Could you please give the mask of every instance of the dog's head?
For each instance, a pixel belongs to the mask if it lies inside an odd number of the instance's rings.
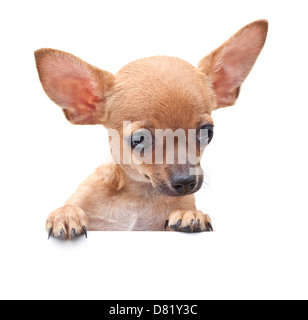
[[[259,20],[243,28],[220,47],[201,60],[197,68],[177,58],[167,57],[155,57],[138,60],[127,65],[115,75],[97,68],[68,53],[50,49],[42,49],[35,52],[35,56],[40,79],[47,95],[62,108],[67,119],[74,124],[102,124],[108,129],[111,139],[112,152],[114,159],[133,179],[151,183],[155,189],[166,195],[173,196],[184,196],[195,192],[202,186],[203,174],[200,165],[200,159],[207,144],[212,140],[214,127],[211,115],[213,110],[233,105],[239,96],[240,88],[256,61],[265,43],[268,27],[267,21]]]

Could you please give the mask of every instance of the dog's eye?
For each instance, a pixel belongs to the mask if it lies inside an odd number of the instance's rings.
[[[152,135],[147,131],[138,131],[138,130],[132,134],[131,139],[131,147],[132,149],[141,150],[150,147],[152,147]]]
[[[214,127],[212,124],[208,124],[201,127],[197,136],[198,140],[200,141],[201,147],[205,147],[212,141],[214,133]]]

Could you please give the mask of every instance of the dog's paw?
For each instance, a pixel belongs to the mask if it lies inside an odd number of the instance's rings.
[[[210,217],[206,214],[200,211],[176,210],[171,213],[168,219],[165,223],[165,230],[171,230],[190,233],[196,232],[200,232],[213,231],[212,223]]]
[[[48,233],[48,239],[52,236],[58,238],[62,240],[69,239],[73,239],[78,236],[83,234],[87,237],[88,220],[84,212],[81,208],[74,206],[69,205],[58,209],[51,213],[48,218],[46,224],[46,229]]]

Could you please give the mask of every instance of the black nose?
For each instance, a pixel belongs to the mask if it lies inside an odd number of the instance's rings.
[[[185,177],[173,177],[170,182],[174,191],[179,194],[186,194],[191,192],[196,188],[197,182],[196,176],[192,175],[191,176]]]

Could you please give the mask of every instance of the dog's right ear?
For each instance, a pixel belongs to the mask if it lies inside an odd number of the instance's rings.
[[[111,73],[99,69],[68,53],[51,49],[40,49],[35,52],[35,58],[40,80],[45,91],[49,98],[62,108],[67,119],[74,124],[99,124],[103,123],[104,113],[104,107],[107,93],[113,85],[114,81],[114,77]]]

